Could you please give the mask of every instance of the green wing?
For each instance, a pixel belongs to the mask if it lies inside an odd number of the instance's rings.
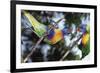
[[[34,33],[39,37],[42,37],[46,31],[46,26],[45,25],[40,23],[29,13],[24,11],[25,12],[23,12],[26,17],[31,24],[34,29]]]

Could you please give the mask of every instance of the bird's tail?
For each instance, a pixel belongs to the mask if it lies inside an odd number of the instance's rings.
[[[34,17],[35,16],[33,16],[29,13],[25,11],[23,11],[24,14],[34,29],[35,33],[39,36],[38,37],[44,36],[43,35],[46,31],[46,26],[38,22]]]

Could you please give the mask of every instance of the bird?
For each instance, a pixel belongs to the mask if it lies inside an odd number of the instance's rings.
[[[89,33],[85,33],[82,37],[82,43],[84,47],[87,43],[88,43],[90,35],[89,37]]]
[[[48,35],[48,39],[52,42],[50,43],[54,44],[61,40],[62,38],[63,40],[63,35],[62,31],[58,28],[54,28],[56,29],[52,29],[52,32],[51,30],[49,34]]]
[[[39,38],[43,36],[44,34],[48,33],[46,39],[45,37],[44,41],[50,44],[55,44],[61,40],[63,39],[63,36],[65,33],[66,32],[56,27],[53,26],[55,25],[51,25],[52,29],[48,29],[50,28],[44,24],[41,23],[36,20],[34,16],[29,13],[30,12],[23,11],[24,16],[25,16],[34,29],[33,31]],[[60,19],[60,21],[61,21],[61,20]],[[65,29],[64,28],[64,30],[65,30]]]
[[[83,24],[85,25],[81,25],[80,29],[78,31],[82,32],[82,37],[81,40],[82,38],[81,42],[84,47],[86,46],[89,40],[90,36],[90,25],[88,24]]]
[[[34,29],[34,33],[39,37],[43,36],[46,31],[46,26],[44,24],[40,23],[29,13],[25,11],[23,11],[24,15],[27,19],[27,21],[31,24]]]

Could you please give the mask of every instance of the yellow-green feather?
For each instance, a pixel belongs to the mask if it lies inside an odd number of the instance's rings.
[[[29,22],[30,22],[34,29],[35,34],[39,37],[43,36],[46,31],[46,26],[40,23],[29,13],[24,11],[24,14],[27,18]]]

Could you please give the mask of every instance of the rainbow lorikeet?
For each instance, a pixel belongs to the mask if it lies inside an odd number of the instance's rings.
[[[89,36],[90,29],[88,23],[85,27],[82,38],[82,43],[84,47],[87,43],[88,43],[90,35]]]
[[[46,33],[48,32],[48,34],[46,38],[45,37],[44,41],[49,43],[50,44],[54,44],[61,40],[62,38],[63,40],[63,34],[65,34],[65,31],[58,28],[54,28],[49,31],[48,27],[47,26],[43,24],[38,22],[30,13],[24,11],[23,13],[24,15],[27,19],[34,29],[34,33],[39,37],[41,37]]]
[[[90,35],[89,36],[90,32],[90,28],[89,24],[81,24],[80,28],[78,28],[78,31],[83,33],[81,34],[83,35],[82,38],[82,45],[84,46],[88,43]]]

